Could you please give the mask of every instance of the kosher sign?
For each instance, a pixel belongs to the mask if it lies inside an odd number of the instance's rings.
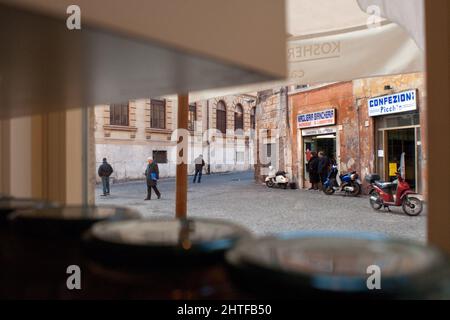
[[[417,108],[416,89],[407,91],[391,95],[374,98],[368,100],[369,116],[372,117],[384,115],[404,112],[416,110]]]
[[[307,128],[324,126],[331,125],[335,125],[335,108],[327,110],[305,114],[298,114],[298,128],[301,129]]]

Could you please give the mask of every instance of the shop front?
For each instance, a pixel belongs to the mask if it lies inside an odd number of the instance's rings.
[[[300,140],[298,144],[301,148],[301,152],[302,156],[301,163],[303,163],[302,169],[303,183],[304,186],[309,183],[309,176],[307,168],[313,152],[323,152],[331,159],[336,159],[338,155],[337,145],[339,145],[337,136],[336,117],[336,109],[329,109],[327,110],[320,111],[304,114],[299,114],[297,121],[299,133],[298,136]]]
[[[396,172],[400,172],[413,189],[420,193],[423,191],[422,172],[422,142],[420,120],[420,114],[418,108],[418,90],[410,90],[386,96],[373,98],[368,100],[369,116],[374,118],[376,133],[376,169],[386,181],[392,181],[396,179]]]

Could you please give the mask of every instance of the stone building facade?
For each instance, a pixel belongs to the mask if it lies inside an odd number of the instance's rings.
[[[95,107],[95,132],[96,162],[98,167],[103,158],[107,158],[114,168],[113,181],[142,180],[146,165],[146,159],[151,156],[159,163],[160,177],[174,177],[176,173],[176,131],[177,107],[178,102],[176,97],[163,97],[155,99],[145,99],[130,101],[121,105],[103,105]],[[253,169],[254,159],[254,152],[251,128],[254,127],[256,98],[249,95],[243,96],[229,96],[191,103],[189,111],[189,132],[190,136],[189,147],[189,172],[194,173],[194,160],[198,155],[202,154],[207,165],[206,172],[217,173],[233,171],[241,171]]]
[[[323,151],[331,158],[335,158],[341,173],[356,170],[364,180],[366,174],[378,172],[384,180],[392,180],[394,169],[399,169],[403,166],[407,179],[416,190],[426,196],[427,168],[426,170],[427,154],[425,134],[426,130],[426,95],[424,73],[415,73],[382,77],[303,87],[293,86],[288,88],[288,102],[282,100],[283,94],[274,94],[259,100],[258,123],[258,130],[277,130],[277,138],[270,142],[277,143],[280,153],[275,162],[276,167],[287,172],[300,188],[309,188],[309,177],[306,168],[311,151]],[[393,102],[409,95],[414,97],[414,108],[403,111],[385,108],[383,114],[369,114],[370,105],[379,102],[390,106],[389,101]],[[257,180],[263,180],[264,174],[260,170],[268,165],[259,161],[256,167]],[[314,117],[318,119],[317,123],[309,121]],[[288,121],[282,121],[287,114]],[[281,112],[281,117],[273,116]]]

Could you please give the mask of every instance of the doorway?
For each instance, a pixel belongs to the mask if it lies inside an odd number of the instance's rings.
[[[318,152],[322,151],[331,159],[336,159],[337,155],[336,154],[336,134],[330,135],[324,135],[304,137],[303,139],[304,143],[303,149],[304,151],[304,159],[303,163],[305,164],[304,173],[305,181],[309,181],[309,174],[307,169],[309,161],[311,157],[312,152]]]
[[[390,130],[386,131],[386,152],[387,154],[385,167],[386,167],[385,173],[387,180],[392,181],[396,179],[395,174],[398,171],[403,173],[406,181],[407,181],[414,190],[417,186],[417,171],[416,160],[417,156],[416,151],[416,142],[415,129],[413,128],[404,129]]]

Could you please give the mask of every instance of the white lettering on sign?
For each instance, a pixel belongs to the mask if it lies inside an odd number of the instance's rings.
[[[369,114],[370,117],[392,114],[410,111],[417,110],[417,95],[415,90],[407,91],[391,95],[374,98],[368,100]]]
[[[325,126],[330,125],[334,125],[336,119],[335,114],[336,116],[335,108],[327,110],[316,112],[305,114],[298,114],[298,129]]]

